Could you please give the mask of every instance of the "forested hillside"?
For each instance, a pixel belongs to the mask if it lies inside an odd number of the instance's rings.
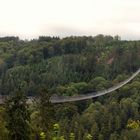
[[[131,140],[135,137],[135,140],[140,140],[140,75],[131,82],[120,89],[108,95],[102,96],[91,100],[68,103],[60,104],[52,104],[48,102],[50,96],[55,95],[73,96],[79,94],[86,94],[92,91],[99,91],[110,87],[126,79],[140,67],[140,41],[129,41],[121,40],[119,36],[112,37],[111,36],[98,35],[94,37],[89,36],[77,37],[74,36],[61,39],[58,37],[41,36],[37,39],[31,40],[21,40],[17,37],[8,37],[0,38],[0,94],[5,95],[13,95],[10,101],[5,103],[0,109],[0,140],[10,140],[9,137],[15,136],[14,129],[12,130],[10,126],[11,124],[8,117],[9,112],[17,124],[18,116],[14,111],[17,112],[20,110],[29,112],[27,119],[28,124],[26,126],[31,131],[25,132],[28,136],[21,140],[29,139],[34,140],[44,139],[63,140]],[[22,107],[18,110],[15,106],[14,110],[9,109],[11,102],[17,103],[16,96],[19,101],[22,97],[22,102],[26,104],[24,100],[26,96],[33,96],[38,98],[40,100],[29,106]],[[19,129],[16,126],[15,130],[28,130],[25,128]]]

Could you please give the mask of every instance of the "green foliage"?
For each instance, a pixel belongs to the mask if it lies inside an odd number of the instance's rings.
[[[9,140],[30,140],[30,129],[29,125],[30,119],[30,114],[28,108],[28,106],[26,102],[26,96],[22,93],[18,91],[18,92],[14,93],[16,94],[12,96],[6,101],[6,123],[8,124],[6,124],[9,134]]]
[[[52,127],[53,122],[54,110],[53,105],[50,103],[49,98],[50,98],[48,90],[44,89],[42,91],[41,89],[40,95],[38,99],[36,99],[37,104],[37,108],[40,118],[38,126],[39,127],[41,128],[42,132],[46,134],[46,139],[48,139],[48,140],[52,138],[50,138],[51,136],[50,131]]]
[[[92,135],[91,134],[87,134],[86,139],[87,140],[92,140]]]
[[[106,89],[122,81],[127,78],[140,67],[139,59],[140,61],[140,41],[121,41],[119,36],[112,37],[111,36],[98,35],[94,37],[67,37],[61,39],[57,37],[41,36],[37,39],[29,41],[23,41],[16,37],[10,37],[0,38],[0,93],[14,95],[7,103],[5,108],[0,109],[0,139],[4,140],[8,140],[8,133],[11,137],[19,134],[24,139],[28,140],[30,135],[32,140],[47,139],[62,140],[66,139],[67,140],[71,139],[80,140],[86,139],[89,132],[92,137],[88,138],[94,140],[125,140],[140,139],[139,132],[138,120],[140,120],[140,78],[139,76],[130,83],[118,90],[107,95],[86,101],[52,105],[49,101],[51,94],[70,96],[74,96],[78,94],[87,94],[87,93]],[[36,96],[34,104],[29,107],[25,103],[25,99],[22,93],[23,91],[27,95]],[[21,97],[15,92],[20,88],[21,92]],[[54,122],[59,125],[54,129],[53,126]],[[7,117],[5,117],[5,112],[7,112]],[[47,90],[41,90],[45,88],[47,87]],[[23,102],[21,106],[19,104]]]
[[[57,123],[53,125],[53,129],[56,134],[58,134],[58,133],[60,129],[59,123],[58,125]]]
[[[128,120],[127,127],[128,128],[132,129],[136,129],[140,128],[140,121],[138,119],[137,121],[133,120]]]
[[[8,131],[6,127],[5,115],[5,111],[4,107],[0,107],[0,140],[8,140]]]
[[[40,134],[40,138],[41,140],[45,140],[46,138],[46,136],[44,132],[41,132]]]
[[[69,140],[75,140],[75,136],[74,133],[70,133]]]
[[[61,136],[60,133],[60,125],[57,123],[56,122],[53,126],[54,136],[53,135],[53,140],[65,140],[64,136]]]

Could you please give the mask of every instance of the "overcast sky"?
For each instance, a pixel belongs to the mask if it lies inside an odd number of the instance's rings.
[[[87,36],[91,35],[96,36],[94,35],[101,34],[120,35],[124,39],[140,39],[140,0],[0,0],[0,36],[4,36],[11,35],[19,36],[21,38],[28,39],[35,38],[41,35],[45,35],[58,36],[63,37],[73,35],[87,35]]]

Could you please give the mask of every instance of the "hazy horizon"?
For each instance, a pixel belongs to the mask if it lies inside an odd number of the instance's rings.
[[[0,26],[0,37],[9,36],[18,36],[22,39],[30,39],[37,38],[40,36],[58,36],[61,38],[69,36],[95,36],[99,34],[109,35],[113,36],[118,35],[124,40],[140,40],[140,27],[139,29],[140,21],[140,0],[110,0],[106,1],[98,0],[42,0],[0,0],[1,3],[0,8],[0,15],[1,19]]]

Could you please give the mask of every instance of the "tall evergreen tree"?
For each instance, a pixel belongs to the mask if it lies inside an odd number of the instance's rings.
[[[44,89],[40,92],[39,98],[37,99],[38,105],[39,114],[41,118],[40,123],[41,126],[40,127],[42,128],[42,132],[45,132],[46,136],[46,139],[49,140],[51,139],[51,135],[50,131],[52,126],[53,126],[53,120],[54,112],[54,108],[50,101],[49,102],[50,96],[48,90]]]
[[[22,92],[18,91],[13,95],[11,96],[6,100],[5,106],[6,108],[6,116],[7,128],[9,132],[9,140],[30,140],[30,129],[29,125],[30,119],[30,114],[28,106],[26,101],[26,97]]]
[[[91,128],[91,135],[93,136],[93,140],[97,140],[98,138],[99,133],[99,129],[97,124],[95,120]]]

